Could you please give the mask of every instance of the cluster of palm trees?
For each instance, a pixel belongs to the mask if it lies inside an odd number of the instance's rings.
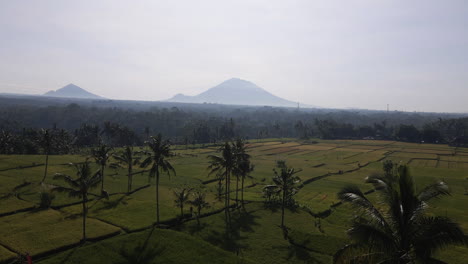
[[[200,218],[202,209],[210,207],[209,203],[206,200],[206,195],[205,191],[200,188],[185,187],[181,187],[173,191],[173,193],[176,198],[174,201],[177,207],[179,207],[181,211],[180,214],[181,221],[184,217],[184,205],[189,204],[195,207],[196,209],[195,215],[197,220],[197,224],[200,225]],[[192,199],[189,198],[192,197]]]
[[[232,176],[234,176],[236,181],[235,198],[235,208],[244,208],[244,198],[245,180],[254,169],[254,167],[251,163],[249,154],[247,154],[245,142],[241,139],[238,139],[234,142],[227,142],[219,149],[220,155],[208,155],[210,165],[208,167],[210,175],[214,174],[218,180],[218,197],[222,199],[222,187],[224,182],[224,195],[226,224],[228,228],[231,222],[230,216],[231,186]],[[241,199],[239,204],[239,182],[241,185]]]
[[[147,156],[144,160],[140,162],[142,153],[134,151],[131,146],[127,146],[122,153],[116,153],[112,154],[113,149],[106,145],[102,144],[91,150],[92,157],[99,166],[99,168],[96,172],[92,172],[88,158],[84,163],[70,164],[76,168],[76,177],[58,173],[54,174],[54,179],[62,180],[68,185],[67,187],[59,186],[54,187],[53,191],[63,192],[67,193],[71,197],[77,197],[82,199],[83,233],[82,241],[86,241],[86,221],[88,197],[90,194],[90,190],[101,184],[101,197],[108,198],[109,194],[104,188],[104,176],[105,168],[109,165],[116,167],[127,167],[128,176],[127,193],[132,191],[133,170],[134,166],[139,165],[141,169],[150,166],[149,177],[156,177],[156,224],[159,224],[160,219],[159,214],[159,185],[160,173],[175,173],[175,170],[167,159],[173,155],[170,149],[170,144],[168,140],[163,140],[160,134],[154,137],[151,137],[147,144],[150,148],[149,152],[143,153]],[[108,164],[111,157],[118,161],[116,163]]]
[[[425,214],[429,202],[434,199],[449,194],[449,190],[445,182],[440,181],[424,188],[418,193],[407,166],[398,166],[387,160],[384,164],[384,173],[367,177],[366,182],[372,184],[381,199],[381,203],[375,206],[357,186],[347,186],[338,192],[339,199],[352,205],[357,208],[351,229],[347,231],[352,242],[341,249],[334,256],[334,263],[442,263],[432,257],[435,251],[450,244],[468,244],[468,239],[459,226],[447,217],[429,216]],[[67,193],[71,196],[81,198],[83,210],[83,241],[86,241],[86,226],[87,204],[90,190],[101,183],[101,194],[105,195],[103,174],[110,157],[114,157],[118,162],[118,166],[125,166],[128,170],[128,182],[127,191],[131,193],[133,169],[137,164],[141,168],[149,168],[149,177],[155,178],[156,190],[156,224],[160,224],[159,199],[159,185],[161,173],[175,176],[175,170],[168,159],[173,156],[169,141],[162,139],[160,134],[147,141],[149,149],[145,157],[134,151],[132,147],[126,147],[122,153],[111,155],[111,148],[102,145],[91,152],[99,168],[95,173],[91,171],[90,162],[75,164],[76,177],[60,174],[55,174],[54,179],[60,179],[67,183],[67,187],[57,186],[53,190]],[[245,203],[244,198],[245,180],[254,169],[244,141],[240,139],[223,144],[218,155],[209,155],[209,175],[215,175],[218,182],[218,197],[224,198],[225,208],[226,229],[230,228],[231,222],[230,212],[233,207],[239,209],[244,208]],[[287,165],[285,161],[277,161],[273,179],[274,185],[267,185],[265,189],[277,196],[281,207],[281,228],[286,229],[284,220],[285,208],[291,205],[294,195],[298,192],[300,180],[297,174],[301,171]],[[197,209],[196,215],[198,226],[200,222],[201,210],[210,206],[206,199],[206,194],[203,190],[184,187],[174,191],[176,205],[180,208],[181,219],[183,219],[185,203],[192,205]],[[235,203],[231,206],[231,184],[235,180]]]

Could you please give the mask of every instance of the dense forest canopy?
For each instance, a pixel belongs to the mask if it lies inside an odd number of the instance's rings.
[[[347,110],[327,109],[262,107],[251,107],[211,104],[190,104],[157,102],[68,99],[54,99],[43,97],[14,97],[0,97],[0,127],[2,137],[0,143],[4,144],[15,139],[26,142],[33,141],[41,128],[53,129],[57,138],[68,141],[75,146],[92,146],[101,141],[114,146],[141,144],[150,136],[160,133],[177,144],[212,143],[240,137],[248,139],[274,137],[281,138],[285,137],[337,139],[387,139],[413,142],[446,143],[457,145],[466,145],[466,131],[468,127],[468,118],[462,114],[405,112],[395,111]],[[33,148],[28,150],[17,150],[12,152],[31,153],[37,152]]]

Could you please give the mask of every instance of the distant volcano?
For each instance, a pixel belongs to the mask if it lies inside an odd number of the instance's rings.
[[[49,91],[42,96],[55,97],[75,98],[96,99],[106,99],[102,97],[91,93],[73,84],[68,84],[62,88],[55,91]]]
[[[243,105],[270,106],[274,106],[293,107],[297,106],[297,103],[278,97],[255,85],[254,83],[236,78],[232,78],[223,82],[220,84],[196,96],[189,96],[181,94],[176,95],[167,101],[173,102],[194,103],[215,103],[220,104]]]

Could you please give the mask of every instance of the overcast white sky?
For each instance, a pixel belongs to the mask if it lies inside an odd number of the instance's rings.
[[[195,95],[231,77],[236,77],[251,81],[272,93],[286,99],[323,107],[385,109],[388,103],[393,110],[468,112],[468,1],[446,0],[397,0],[296,1],[292,0],[178,1],[96,1],[46,1],[0,0],[0,92],[41,93],[73,83],[89,91],[105,97],[119,99],[156,100],[166,99],[178,93]]]

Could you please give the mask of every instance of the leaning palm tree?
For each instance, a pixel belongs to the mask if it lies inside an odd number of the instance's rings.
[[[210,171],[209,175],[216,174],[219,180],[220,185],[223,178],[225,181],[225,208],[226,220],[228,224],[230,221],[229,211],[230,203],[230,180],[231,174],[235,168],[236,162],[235,152],[233,148],[229,142],[225,142],[222,148],[220,148],[221,155],[209,155],[208,157],[210,160],[208,168]]]
[[[101,181],[101,192],[102,196],[107,194],[104,189],[104,176],[105,168],[110,157],[110,152],[112,151],[112,147],[110,147],[105,144],[101,144],[97,147],[92,149],[91,152],[92,156],[100,167]]]
[[[173,193],[176,198],[174,201],[177,207],[181,208],[180,217],[182,220],[184,216],[183,212],[184,206],[189,200],[189,197],[190,193],[192,190],[192,188],[184,187],[183,188],[179,188],[173,191]]]
[[[196,207],[197,210],[196,215],[197,223],[199,227],[200,224],[201,210],[209,207],[209,203],[206,200],[206,193],[200,190],[198,190],[193,193],[193,200],[188,201],[188,203]]]
[[[175,170],[171,164],[167,159],[173,155],[170,148],[171,145],[169,141],[163,140],[161,134],[157,134],[159,135],[150,138],[150,141],[146,142],[151,150],[151,154],[141,163],[141,167],[145,168],[150,165],[151,165],[149,176],[156,179],[156,208],[157,220],[156,224],[159,224],[160,220],[159,205],[159,190],[160,172],[165,172],[170,176],[172,172],[175,176]]]
[[[48,170],[49,156],[52,146],[52,136],[49,130],[47,129],[41,129],[40,133],[39,144],[43,149],[45,156],[45,166],[43,178],[42,178],[41,182],[42,184],[45,180],[47,175]]]
[[[82,199],[83,233],[82,242],[86,241],[86,226],[87,208],[88,196],[90,189],[96,187],[99,183],[101,179],[101,175],[99,169],[96,173],[92,173],[88,161],[81,164],[73,164],[76,170],[76,178],[64,174],[58,173],[54,175],[54,180],[62,180],[66,182],[70,187],[66,187],[58,186],[54,188],[53,187],[53,191],[63,192],[67,193],[71,197],[77,197]]]
[[[358,212],[348,233],[353,243],[345,246],[334,255],[334,263],[444,263],[431,257],[436,251],[450,244],[467,244],[468,240],[459,226],[447,217],[433,216],[428,216],[424,214],[430,200],[442,196],[449,194],[449,190],[445,182],[440,181],[429,185],[417,192],[413,180],[408,171],[408,167],[400,166],[393,174],[387,166],[385,175],[375,175],[367,177],[366,182],[371,183],[379,194],[382,203],[376,206],[369,201],[357,186],[345,186],[337,195],[343,201],[352,204]]]
[[[285,161],[279,160],[281,161],[277,161],[277,168],[280,170],[273,169],[274,173],[273,181],[276,187],[277,191],[281,193],[281,207],[282,211],[281,216],[281,227],[283,228],[285,227],[284,222],[285,207],[287,206],[287,203],[291,203],[293,200],[292,196],[298,192],[297,184],[300,182],[300,178],[296,174],[302,170],[297,170],[293,168],[287,166]]]
[[[112,155],[114,159],[116,159],[119,163],[124,165],[127,167],[128,177],[127,189],[127,193],[130,193],[132,189],[133,175],[133,166],[134,166],[138,165],[140,161],[140,157],[139,157],[134,154],[138,154],[133,151],[133,147],[129,146],[126,146],[123,152],[119,154],[116,154]]]

